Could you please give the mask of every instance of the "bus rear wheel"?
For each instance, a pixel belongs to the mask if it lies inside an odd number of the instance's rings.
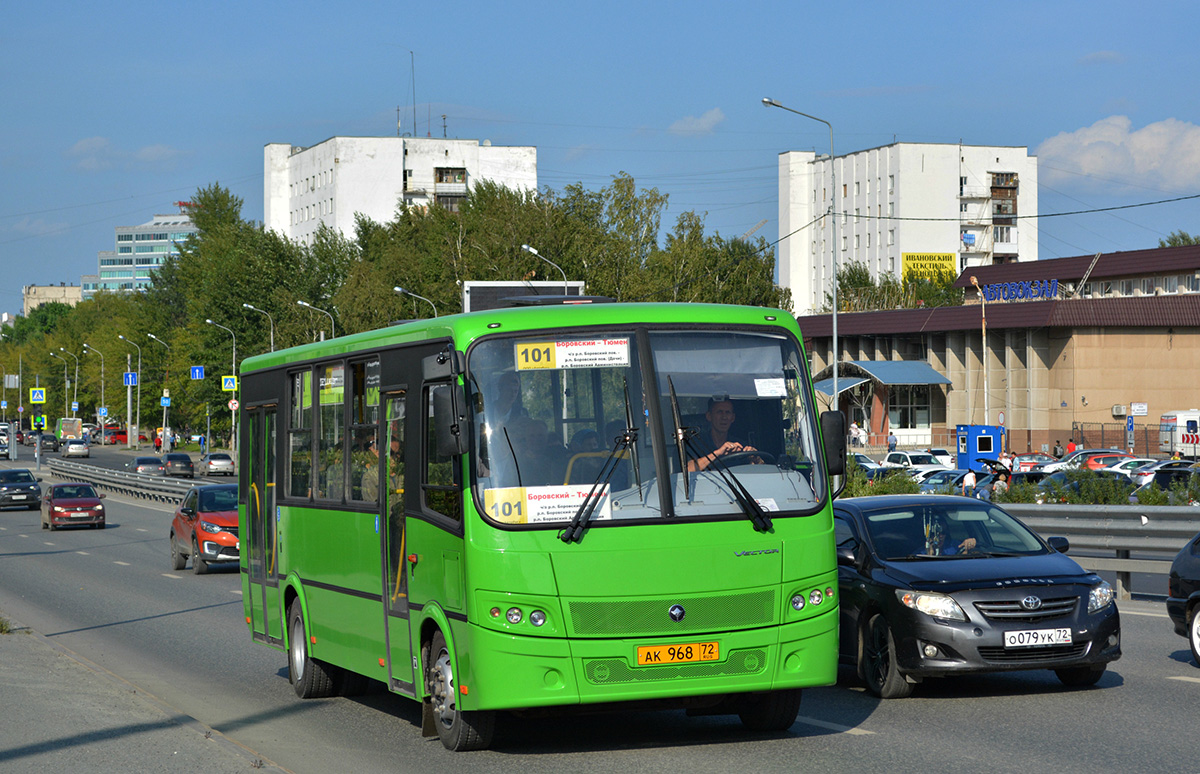
[[[435,724],[440,740],[445,748],[452,751],[463,751],[485,749],[490,746],[494,734],[495,711],[470,711],[460,710],[457,705],[457,690],[454,679],[452,662],[444,636],[440,631],[435,631],[426,654],[425,665],[425,678]]]
[[[288,653],[289,679],[298,697],[303,699],[327,697],[334,693],[334,683],[329,667],[318,659],[311,658],[308,652],[303,612],[298,598],[292,602],[288,612]]]

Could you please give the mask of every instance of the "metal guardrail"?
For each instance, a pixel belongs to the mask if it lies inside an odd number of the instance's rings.
[[[114,470],[91,465],[57,459],[50,459],[47,464],[52,474],[59,478],[82,481],[92,484],[102,490],[140,499],[147,499],[177,504],[197,483],[190,480],[180,480]]]
[[[1072,558],[1089,570],[1117,572],[1117,598],[1129,599],[1132,573],[1168,574],[1174,555],[1200,532],[1200,508],[1188,506],[1048,505],[1004,504],[1006,509],[1043,537],[1064,536],[1070,541]],[[1079,555],[1076,551],[1113,552],[1113,557]],[[1152,558],[1131,558],[1132,553],[1149,554]],[[1166,584],[1152,593],[1163,594]]]

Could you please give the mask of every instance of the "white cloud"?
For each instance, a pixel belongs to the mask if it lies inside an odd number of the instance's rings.
[[[62,222],[51,222],[38,218],[31,218],[27,216],[16,221],[10,226],[10,230],[14,233],[31,236],[39,236],[54,233],[68,228],[70,224]]]
[[[1119,52],[1108,50],[1104,50],[1089,53],[1076,60],[1077,64],[1086,66],[1108,64],[1123,64],[1126,60],[1125,56]]]
[[[169,164],[186,153],[181,150],[160,144],[149,145],[133,151],[129,151],[118,148],[108,138],[96,136],[82,139],[66,151],[65,155],[75,160],[76,169],[86,172],[98,172],[117,167],[129,167],[133,165],[159,167]]]
[[[1036,150],[1039,161],[1039,178],[1045,181],[1078,180],[1079,175],[1096,178],[1095,183],[1110,186],[1114,183],[1153,187],[1168,191],[1189,191],[1200,188],[1200,126],[1171,118],[1134,130],[1129,117],[1115,115],[1073,132],[1065,132],[1044,141]]]
[[[713,108],[698,118],[690,116],[680,119],[672,124],[668,129],[669,133],[679,135],[693,135],[710,134],[721,123],[725,120],[725,115],[720,108]]]

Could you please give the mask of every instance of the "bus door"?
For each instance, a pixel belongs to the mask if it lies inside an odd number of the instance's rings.
[[[250,423],[249,450],[242,458],[250,463],[240,478],[248,488],[246,496],[248,524],[241,527],[242,551],[249,551],[246,605],[253,638],[274,645],[283,645],[283,613],[280,609],[275,466],[276,432],[276,406],[254,407],[248,411]]]
[[[384,425],[381,432],[380,499],[381,527],[380,531],[384,565],[384,590],[389,660],[389,682],[392,690],[415,696],[413,653],[409,614],[407,556],[410,550],[406,542],[404,493],[405,449],[406,390],[401,389],[384,394]]]

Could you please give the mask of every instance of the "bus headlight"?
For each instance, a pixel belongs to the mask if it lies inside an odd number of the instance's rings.
[[[523,618],[523,614],[520,608],[512,607],[507,610],[506,615],[507,621],[511,624],[517,624],[521,622]]]
[[[532,625],[536,627],[539,627],[545,624],[546,620],[546,616],[544,612],[540,610],[535,610],[530,613],[529,620]]]

